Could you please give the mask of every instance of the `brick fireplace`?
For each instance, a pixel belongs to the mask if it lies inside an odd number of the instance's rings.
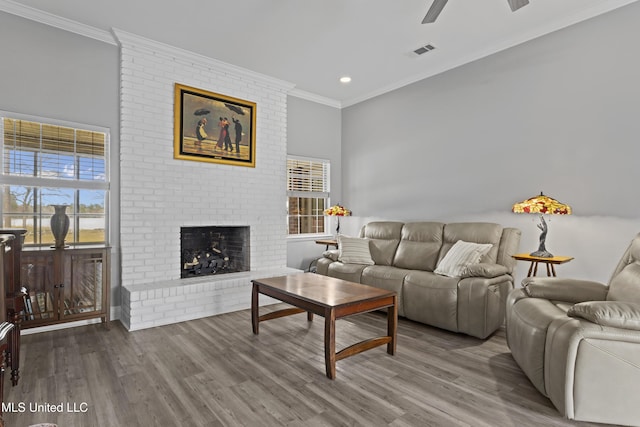
[[[286,267],[285,174],[286,151],[287,93],[293,85],[118,30],[113,30],[121,46],[121,154],[121,197],[122,321],[130,331],[248,308],[252,278],[274,276],[296,271]],[[256,103],[256,166],[248,167],[174,159],[174,83],[179,83]],[[251,266],[245,271],[181,278],[181,269],[175,266],[182,257],[180,239],[181,227],[250,227],[247,250]]]

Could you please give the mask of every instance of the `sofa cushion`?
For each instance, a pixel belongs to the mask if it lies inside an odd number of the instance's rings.
[[[360,283],[362,274],[362,272],[367,265],[359,264],[345,264],[341,262],[332,262],[327,269],[327,275],[331,277],[339,278],[340,279],[357,283]]]
[[[439,256],[440,261],[458,240],[469,242],[486,244],[489,243],[495,245],[481,258],[481,262],[495,263],[498,256],[498,250],[502,235],[503,229],[502,225],[491,223],[472,222],[474,223],[449,223],[444,226],[443,237],[443,244]]]
[[[376,265],[392,265],[395,252],[400,241],[402,228],[404,224],[401,222],[383,221],[371,222],[364,226],[361,231],[360,236],[370,239],[370,247],[372,258]]]
[[[397,248],[393,262],[394,266],[401,268],[418,270],[433,271],[436,267],[442,242],[444,224],[437,222],[414,222],[416,223],[406,223],[402,229],[401,239]]]
[[[638,233],[632,241],[620,260],[612,275],[609,285],[610,290],[606,300],[617,301],[626,301],[640,303],[640,233]]]
[[[629,264],[628,264],[616,275],[611,279],[607,296],[607,301],[623,301],[640,303],[640,261],[635,261]]]
[[[403,299],[404,311],[407,318],[455,332],[459,331],[457,318],[458,304],[458,284],[460,279],[443,276],[430,272],[413,270],[405,278],[403,289]]]
[[[492,244],[480,244],[458,240],[451,248],[444,257],[438,264],[434,272],[437,274],[453,277],[462,277],[469,265],[479,263],[482,256],[486,254],[492,247]]]
[[[509,275],[513,273],[516,266],[517,260],[511,256],[518,252],[521,235],[521,230],[511,227],[505,227],[503,230],[502,235],[498,249],[496,262],[507,267]]]
[[[356,264],[373,265],[374,263],[370,253],[369,240],[364,238],[356,238],[339,235],[338,238],[339,253],[338,260],[347,264]]]
[[[389,266],[382,266],[374,265],[366,267],[363,271],[360,283],[371,286],[397,292],[398,296],[398,316],[405,316],[402,299],[402,289],[405,276],[411,271]]]
[[[578,317],[603,326],[607,326],[633,330],[640,330],[640,304],[627,302],[607,301],[593,301],[576,304],[570,308],[567,314],[573,317]]]

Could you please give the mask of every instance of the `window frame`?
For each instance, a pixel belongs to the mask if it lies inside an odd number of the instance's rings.
[[[2,170],[0,170],[0,184],[2,186],[36,187],[42,189],[50,188],[52,189],[73,190],[74,212],[66,212],[74,222],[72,227],[74,233],[73,240],[67,242],[75,246],[90,245],[110,246],[110,191],[111,187],[110,168],[110,142],[111,133],[110,128],[87,124],[0,110],[0,163]],[[104,144],[104,180],[95,180],[81,179],[79,175],[75,175],[73,179],[51,178],[39,176],[24,176],[5,174],[4,169],[5,165],[4,118],[30,122],[47,125],[74,129],[74,131],[85,131],[103,133],[105,137]],[[82,242],[78,241],[80,230],[80,219],[86,215],[80,214],[79,190],[91,190],[104,191],[104,241],[96,242]],[[41,235],[35,240],[40,243],[25,242],[25,246],[38,247],[50,246],[50,242],[42,242]],[[4,198],[0,196],[0,218],[4,219]],[[75,148],[69,154],[74,156],[75,168],[79,161],[78,152]],[[43,219],[41,206],[36,214]],[[38,152],[43,153],[52,152],[41,148]]]
[[[289,212],[289,198],[295,198],[324,199],[325,209],[330,206],[330,187],[331,163],[329,159],[324,159],[291,155],[287,155],[286,160],[286,213],[287,239],[311,239],[331,235],[328,231],[329,227],[329,220],[327,216],[323,214],[323,225],[324,231],[317,233],[304,233],[290,234],[289,221],[292,216]],[[293,189],[290,188],[290,167],[289,165],[291,161],[295,161],[315,163],[323,168],[323,172],[322,191],[305,190],[301,188]],[[298,218],[304,217],[301,215],[294,215]],[[309,187],[313,187],[313,183],[309,183]],[[310,215],[310,217],[319,217],[314,215]]]

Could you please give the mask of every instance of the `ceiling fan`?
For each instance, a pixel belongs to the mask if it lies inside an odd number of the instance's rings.
[[[422,24],[429,23],[433,23],[437,18],[446,4],[448,0],[434,0],[425,17],[422,22]],[[516,11],[520,8],[529,4],[529,0],[507,0],[508,3],[512,11]]]

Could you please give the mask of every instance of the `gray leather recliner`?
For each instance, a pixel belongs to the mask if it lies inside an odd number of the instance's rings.
[[[566,418],[585,421],[640,426],[640,234],[638,234],[627,249],[607,285],[593,281],[576,279],[532,277],[522,280],[523,287],[512,290],[507,299],[506,320],[507,342],[515,360],[537,389],[550,400]]]
[[[337,251],[326,251],[322,258],[317,261],[317,273],[349,281],[395,291],[398,295],[398,315],[409,319],[455,332],[459,332],[483,339],[488,337],[504,324],[505,301],[509,291],[513,289],[513,272],[516,261],[510,256],[517,252],[521,235],[520,230],[492,223],[476,222],[460,223],[375,221],[362,226],[360,237],[368,240],[374,266],[339,262]],[[480,263],[469,266],[462,277],[448,277],[434,273],[438,264],[458,240],[492,245],[491,250],[481,258]]]

